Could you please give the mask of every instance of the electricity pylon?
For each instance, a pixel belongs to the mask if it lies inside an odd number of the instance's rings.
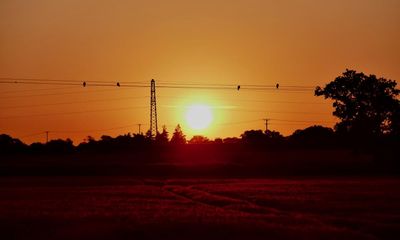
[[[150,110],[150,129],[151,137],[154,139],[157,134],[158,130],[157,119],[156,97],[155,82],[155,80],[153,79],[152,78],[151,83]]]

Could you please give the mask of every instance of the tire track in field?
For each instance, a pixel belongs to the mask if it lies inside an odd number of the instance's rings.
[[[179,197],[195,203],[204,205],[220,209],[226,211],[236,212],[250,216],[269,217],[285,219],[293,224],[309,224],[337,231],[347,231],[357,236],[361,236],[365,239],[377,239],[376,236],[370,233],[363,232],[353,228],[341,226],[325,221],[317,215],[307,213],[286,211],[259,205],[251,201],[207,192],[199,189],[194,186],[168,185],[167,184],[161,187],[164,190]]]
[[[193,202],[205,205],[212,207],[220,208],[224,210],[236,211],[244,213],[255,214],[260,214],[264,215],[268,214],[281,215],[288,215],[282,211],[272,208],[261,206],[246,200],[210,193],[209,192],[197,189],[192,186],[168,185],[164,185],[162,189],[177,196],[182,197]]]

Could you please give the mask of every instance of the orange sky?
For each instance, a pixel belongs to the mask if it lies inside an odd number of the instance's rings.
[[[325,1],[303,0],[281,1],[256,0],[230,1],[190,1],[66,0],[9,0],[1,0],[0,8],[0,77],[64,79],[107,81],[137,81],[149,83],[153,77],[159,83],[184,83],[257,84],[311,86],[322,85],[332,80],[347,68],[354,69],[396,80],[400,80],[400,0],[347,0]],[[97,138],[102,134],[115,135],[130,132],[137,132],[136,122],[146,124],[141,129],[148,129],[149,115],[149,88],[85,88],[74,86],[9,85],[0,84],[0,131],[20,138],[27,143],[46,140],[43,131],[50,131],[50,138],[72,138],[77,144],[90,134]],[[239,136],[245,129],[264,129],[263,118],[270,118],[269,127],[288,135],[296,129],[315,124],[331,126],[336,119],[331,116],[332,108],[329,102],[313,96],[313,92],[211,90],[169,89],[158,88],[157,93],[159,125],[166,124],[171,133],[176,124],[181,123],[186,135],[202,134],[211,138],[218,137]],[[185,107],[194,103],[204,103],[211,106],[214,114],[213,124],[206,131],[194,132],[188,128],[184,118]]]

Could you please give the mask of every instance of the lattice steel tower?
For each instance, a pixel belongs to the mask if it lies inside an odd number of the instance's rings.
[[[154,139],[157,134],[158,130],[157,121],[157,117],[156,98],[155,81],[153,78],[151,81],[151,91],[150,110],[150,129],[151,137]]]

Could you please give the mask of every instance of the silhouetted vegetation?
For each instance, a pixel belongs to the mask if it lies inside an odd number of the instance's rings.
[[[192,137],[188,142],[190,144],[208,144],[213,142],[211,141],[206,137],[200,135],[196,135]]]
[[[0,135],[0,155],[14,160],[9,162],[0,160],[0,164],[5,163],[2,174],[7,174],[7,167],[19,169],[18,160],[34,158],[41,159],[48,156],[47,165],[37,165],[47,167],[55,162],[54,157],[65,158],[65,162],[60,162],[53,166],[52,171],[60,171],[64,174],[74,164],[78,164],[73,172],[110,174],[115,173],[146,174],[147,172],[156,173],[164,169],[172,170],[176,164],[208,164],[221,167],[224,173],[248,174],[305,173],[321,173],[367,172],[382,171],[399,173],[398,150],[400,146],[399,123],[400,113],[398,96],[400,91],[395,88],[397,82],[348,70],[323,88],[317,87],[315,92],[317,96],[333,99],[334,114],[341,120],[334,129],[322,126],[312,126],[294,131],[292,135],[285,137],[277,131],[247,130],[238,138],[234,137],[212,140],[200,135],[193,136],[188,142],[179,124],[175,128],[170,140],[166,126],[154,137],[149,132],[145,134],[126,134],[115,137],[104,135],[97,140],[90,136],[84,142],[74,146],[71,140],[52,140],[47,143],[33,143],[28,146],[19,140],[4,134]],[[36,162],[27,160],[29,167]],[[186,168],[185,174],[190,173]]]
[[[12,153],[23,152],[26,150],[27,146],[18,139],[13,138],[10,136],[5,134],[1,134],[0,137],[0,153]]]
[[[244,132],[241,136],[241,142],[245,144],[260,145],[271,146],[275,146],[279,145],[284,144],[285,140],[285,138],[279,133],[280,132],[267,130],[268,131],[264,132],[261,130],[249,130]]]
[[[119,151],[134,150],[144,148],[152,142],[152,138],[140,134],[136,134],[132,135],[128,133],[128,134],[118,136],[115,138],[108,136],[104,135],[97,141],[92,137],[89,136],[86,142],[81,143],[75,148],[79,152],[101,153],[108,152],[114,152]]]
[[[185,144],[186,142],[186,137],[183,133],[181,128],[179,124],[178,124],[175,129],[175,130],[171,139],[171,143],[176,144]]]
[[[337,136],[334,131],[330,128],[316,125],[317,126],[312,126],[302,130],[296,130],[289,138],[293,144],[302,147],[320,147],[318,148],[327,147],[333,147],[339,144],[337,140]]]
[[[63,154],[72,153],[74,150],[74,148],[72,140],[69,139],[65,140],[58,139],[56,140],[52,140],[48,142],[45,146],[47,151],[51,153],[59,153]]]
[[[305,129],[297,130],[291,135],[286,137],[275,131],[249,130],[244,132],[240,138],[230,138],[210,140],[203,136],[194,136],[186,143],[184,134],[178,126],[175,131],[175,137],[168,141],[166,128],[155,139],[141,134],[127,134],[114,137],[104,135],[97,140],[89,136],[86,141],[77,146],[73,145],[71,140],[52,140],[46,144],[34,143],[29,146],[7,135],[1,135],[0,145],[2,160],[0,164],[0,175],[9,174],[40,174],[62,175],[79,174],[90,175],[106,174],[153,175],[162,176],[169,174],[188,176],[193,176],[197,174],[218,175],[249,176],[308,174],[335,174],[387,172],[398,174],[400,164],[397,158],[397,150],[400,145],[399,141],[390,137],[382,138],[380,142],[366,148],[358,148],[354,149],[345,136],[336,133],[333,129],[320,126],[312,126]],[[187,164],[198,167],[188,169]]]
[[[156,137],[155,139],[156,143],[161,144],[167,144],[169,141],[168,133],[169,134],[165,125],[164,124],[163,129],[161,133],[157,133]]]
[[[363,72],[359,73],[353,70],[347,70],[343,74],[322,88],[318,86],[315,91],[315,96],[322,96],[334,100],[333,107],[335,108],[333,115],[341,119],[341,122],[337,123],[335,127],[337,132],[357,137],[359,139],[379,137],[386,135],[394,135],[399,136],[399,120],[400,102],[398,98],[400,90],[396,88],[397,82],[383,78],[378,78],[374,75],[367,76]]]

